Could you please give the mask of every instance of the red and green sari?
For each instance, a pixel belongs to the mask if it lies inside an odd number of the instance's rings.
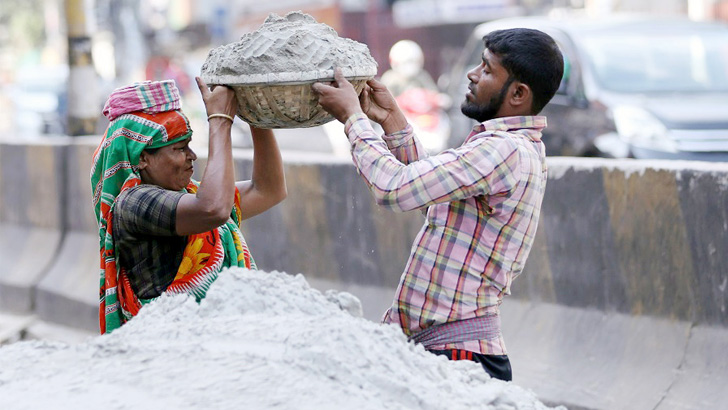
[[[94,209],[98,224],[100,255],[100,271],[99,316],[101,334],[111,332],[136,315],[144,304],[152,299],[139,299],[132,290],[125,269],[120,266],[114,243],[112,224],[115,200],[121,192],[142,183],[137,169],[141,152],[148,148],[159,148],[190,137],[192,133],[187,119],[180,110],[163,111],[173,105],[178,94],[173,83],[167,82],[143,83],[118,90],[120,95],[115,104],[113,92],[104,112],[112,111],[115,116],[107,115],[112,120],[94,154],[91,176]],[[186,294],[192,295],[198,300],[202,299],[223,268],[234,266],[256,268],[240,229],[241,220],[240,195],[236,190],[235,200],[231,216],[225,224],[211,231],[189,236],[177,274],[165,293]],[[115,110],[106,110],[110,107],[126,106],[137,111],[125,113]],[[193,180],[185,190],[189,193],[196,193],[199,183]]]

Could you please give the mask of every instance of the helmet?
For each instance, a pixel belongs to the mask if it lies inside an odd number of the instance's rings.
[[[421,48],[416,42],[409,40],[400,40],[391,47],[389,54],[390,67],[395,71],[406,77],[414,77],[423,69],[424,63],[424,56]]]

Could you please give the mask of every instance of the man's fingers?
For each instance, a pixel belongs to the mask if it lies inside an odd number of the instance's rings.
[[[343,76],[341,69],[338,67],[337,66],[334,70],[334,77],[338,85],[339,84],[346,80],[345,79]]]
[[[372,91],[373,91],[370,87],[365,85],[361,93],[359,98],[361,103],[369,105],[374,104],[372,95]]]
[[[348,80],[344,77],[342,70],[338,67],[337,66],[334,70],[334,77],[338,88],[342,88],[340,87],[345,84],[349,84]]]
[[[331,85],[319,82],[318,82],[311,84],[311,87],[315,94],[322,95],[330,91],[332,90],[330,89],[335,89],[334,84],[331,84]]]
[[[322,94],[324,87],[327,87],[323,84],[318,82],[314,83],[311,86],[312,89],[315,94]]]
[[[371,89],[365,86],[360,96],[360,105],[365,114],[369,116],[369,111],[374,107],[376,107],[375,103],[372,100],[370,95]]]
[[[367,85],[369,85],[373,90],[378,91],[385,90],[386,86],[382,83],[375,79],[372,79],[367,81]]]
[[[343,85],[351,85],[348,81],[344,76],[340,68],[336,67],[334,70],[334,80],[331,84],[326,84],[318,82],[312,84],[312,89],[315,93],[320,94],[326,92],[330,88],[342,88]]]

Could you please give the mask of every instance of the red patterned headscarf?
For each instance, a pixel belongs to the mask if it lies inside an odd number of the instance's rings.
[[[173,80],[166,80],[162,81],[147,81],[133,84],[129,86],[118,88],[112,92],[103,109],[103,114],[111,121],[123,114],[139,111],[150,114],[176,110],[180,110],[180,94]]]

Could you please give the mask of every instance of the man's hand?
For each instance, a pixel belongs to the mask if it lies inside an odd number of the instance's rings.
[[[339,121],[343,123],[352,115],[363,112],[361,108],[357,93],[351,84],[346,79],[343,75],[340,68],[335,68],[334,72],[335,80],[332,85],[327,85],[317,82],[312,85],[312,89],[318,96],[318,102],[328,113],[332,115]]]
[[[402,130],[407,126],[407,121],[397,104],[395,99],[385,85],[373,79],[368,81],[360,97],[361,106],[364,112],[371,120],[376,122],[381,125],[386,134],[391,134]]]
[[[208,115],[217,113],[229,115],[234,118],[237,113],[237,100],[235,96],[235,92],[227,86],[215,85],[209,88],[200,77],[195,77],[199,89],[204,103],[206,107],[206,111]]]

